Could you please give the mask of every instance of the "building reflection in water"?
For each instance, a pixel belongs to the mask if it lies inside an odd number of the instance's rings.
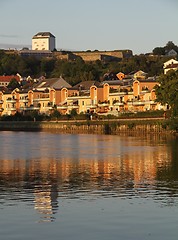
[[[55,214],[58,210],[58,193],[60,193],[60,197],[69,198],[78,196],[81,198],[90,195],[94,197],[104,193],[109,193],[119,197],[125,196],[129,194],[128,190],[133,190],[132,194],[137,194],[134,192],[147,183],[150,188],[154,188],[161,177],[162,172],[165,176],[165,169],[171,169],[172,163],[172,149],[167,145],[162,144],[156,145],[147,144],[140,140],[138,143],[131,138],[116,138],[116,136],[104,136],[100,139],[96,138],[91,138],[89,144],[87,138],[76,137],[74,146],[72,138],[65,139],[62,151],[62,154],[58,153],[54,154],[55,148],[53,147],[46,149],[42,148],[38,158],[16,159],[9,159],[6,150],[2,151],[0,157],[0,174],[1,180],[0,187],[7,191],[12,188],[19,189],[19,194],[22,194],[22,188],[28,202],[28,194],[31,192],[33,196],[34,207],[39,214],[41,221],[53,221],[55,218]],[[8,193],[13,195],[13,190]],[[48,157],[51,155],[55,157]]]
[[[35,187],[34,192],[34,200],[35,208],[41,216],[41,221],[52,221],[56,218],[54,216],[57,211],[58,207],[58,195],[57,186],[55,185],[51,186],[51,185],[47,183],[44,185],[39,185]]]

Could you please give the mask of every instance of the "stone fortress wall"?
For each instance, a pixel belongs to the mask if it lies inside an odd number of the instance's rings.
[[[79,57],[85,61],[94,61],[98,60],[103,61],[108,61],[119,60],[125,58],[127,58],[133,56],[133,54],[131,50],[116,50],[114,51],[84,51],[68,52],[62,51],[56,52],[54,53],[56,57],[62,60],[73,60]]]

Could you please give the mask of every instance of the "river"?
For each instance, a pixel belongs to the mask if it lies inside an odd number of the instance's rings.
[[[144,240],[148,239],[155,240],[177,240],[178,232],[178,140],[155,135],[151,135],[139,137],[129,136],[105,135],[64,134],[45,132],[22,132],[0,131],[0,236],[0,240],[23,240],[40,239],[47,240],[51,239],[74,240],[101,240]]]

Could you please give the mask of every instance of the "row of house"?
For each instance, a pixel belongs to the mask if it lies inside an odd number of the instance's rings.
[[[39,82],[35,83],[27,89],[16,89],[12,91],[3,91],[2,87],[6,87],[12,78],[16,79],[19,83],[23,79],[18,73],[17,76],[4,76],[0,77],[0,86],[2,90],[0,92],[0,115],[12,115],[18,112],[29,113],[27,112],[35,110],[40,113],[49,114],[53,112],[55,108],[62,114],[69,114],[74,108],[78,114],[90,112],[100,114],[109,114],[118,115],[118,113],[127,111],[134,112],[152,110],[159,110],[164,109],[168,106],[162,106],[160,103],[156,102],[155,86],[159,84],[156,77],[152,77],[148,78],[146,73],[141,70],[128,75],[121,73],[116,74],[117,80],[112,80],[112,77],[106,75],[103,82],[91,81],[82,82],[74,86],[73,87],[62,78],[53,78],[49,79],[41,78]],[[164,63],[163,67],[165,75],[169,70],[178,70],[178,61],[171,59]]]
[[[91,81],[82,82],[72,87],[72,86],[61,77],[60,78],[42,79],[31,88],[32,89],[22,90],[17,88],[10,92],[5,91],[0,91],[0,115],[9,115],[14,114],[17,112],[27,113],[30,111],[36,110],[42,114],[50,114],[56,109],[62,114],[69,114],[74,108],[78,114],[87,112],[101,114],[109,114],[118,115],[119,112],[124,112],[129,111],[134,112],[150,110],[159,110],[165,108],[159,103],[155,102],[156,97],[154,88],[158,83],[155,78],[145,78],[138,76],[134,79],[126,79],[106,81],[101,82]],[[142,70],[139,74],[142,75]]]

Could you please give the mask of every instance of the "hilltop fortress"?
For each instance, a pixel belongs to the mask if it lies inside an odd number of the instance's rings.
[[[6,53],[9,54],[18,54],[24,57],[31,56],[38,57],[36,58],[49,57],[55,57],[62,60],[72,61],[78,59],[78,58],[82,59],[87,62],[88,61],[96,61],[98,60],[106,62],[113,61],[118,61],[124,58],[128,58],[133,56],[132,50],[127,49],[125,50],[103,51],[99,51],[97,50],[93,51],[89,50],[85,51],[62,51],[64,50],[57,51],[56,48],[56,40],[54,35],[49,32],[39,32],[32,37],[32,50],[27,49],[29,48],[24,48],[21,50],[7,50]]]
[[[94,51],[82,51],[70,52],[62,51],[56,52],[54,53],[56,57],[62,60],[75,60],[78,58],[80,58],[87,62],[88,61],[96,61],[98,60],[107,62],[112,61],[118,61],[124,58],[128,58],[132,56],[133,56],[132,51],[130,50],[123,50],[105,51],[100,51],[96,50]]]

